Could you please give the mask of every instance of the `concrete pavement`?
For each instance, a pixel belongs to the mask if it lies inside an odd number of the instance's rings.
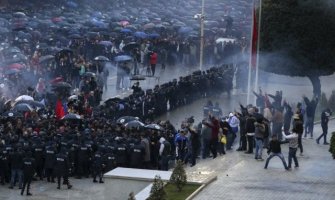
[[[300,168],[294,168],[290,171],[285,170],[279,158],[273,158],[269,164],[268,169],[264,169],[265,161],[256,161],[253,155],[235,151],[228,151],[227,154],[216,159],[202,162],[194,168],[189,168],[187,172],[196,174],[203,171],[209,174],[217,174],[218,179],[203,190],[200,194],[196,196],[195,200],[202,200],[206,199],[217,200],[221,199],[230,200],[266,200],[270,199],[275,200],[289,199],[306,200],[333,200],[335,195],[334,185],[335,187],[335,161],[328,151],[330,145],[317,145],[314,139],[303,139],[304,152],[304,156],[298,156]],[[282,151],[287,162],[288,152],[288,144],[283,144]],[[320,125],[315,125],[314,132],[316,137],[321,133],[321,129]],[[329,126],[329,131],[335,131],[335,120],[331,120]],[[263,158],[267,159],[266,150],[263,150]],[[328,134],[329,139],[331,134]]]
[[[198,160],[198,164],[192,168],[187,167],[188,178],[193,181],[203,180],[214,174],[218,174],[218,180],[212,183],[199,194],[195,199],[263,199],[328,199],[334,199],[335,192],[334,188],[335,182],[335,162],[330,155],[328,151],[329,146],[317,145],[314,140],[307,139],[303,141],[306,156],[298,158],[300,163],[300,168],[287,172],[283,168],[279,158],[273,158],[267,170],[263,169],[265,163],[254,160],[252,155],[248,155],[234,151],[228,151],[225,156],[220,156],[215,159]],[[18,189],[10,190],[7,186],[0,186],[0,199],[56,199],[93,199],[97,200],[104,199],[105,188],[104,184],[96,184],[92,183],[92,179],[69,179],[74,186],[70,191],[64,188],[60,191],[56,189],[56,184],[48,183],[44,181],[33,182],[31,192],[34,193],[32,197],[21,197]],[[284,97],[294,103],[293,97],[299,97],[303,94],[309,95],[311,91],[311,87],[305,79],[292,79],[280,82],[282,76],[270,75],[269,83],[264,87],[266,91],[273,93],[277,88],[284,90]],[[175,125],[179,126],[181,121],[186,117],[195,116],[197,123],[202,119],[202,106],[208,99],[201,99],[192,104],[168,113],[160,118],[163,119],[168,119]],[[223,108],[225,114],[238,108],[239,101],[244,104],[246,97],[242,95],[234,95],[230,98],[224,94],[219,97],[211,98],[214,102],[218,101]],[[166,69],[160,79],[160,83],[182,76],[188,73],[186,69]],[[109,82],[109,90],[104,94],[105,98],[114,96],[123,93],[115,90],[115,81],[112,71]],[[157,83],[152,80],[146,80],[146,82],[141,82],[142,88],[151,88]],[[315,125],[315,136],[319,135],[321,131],[320,125]],[[283,144],[282,149],[287,160],[288,146]],[[329,131],[335,130],[335,121],[331,121]],[[328,85],[333,85],[334,79],[327,77]],[[131,91],[122,91],[127,95]],[[326,89],[331,92],[331,87]]]

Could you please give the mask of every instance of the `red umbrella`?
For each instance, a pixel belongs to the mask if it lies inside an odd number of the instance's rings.
[[[61,22],[64,20],[60,17],[54,17],[53,19],[52,17],[52,22],[55,23]]]
[[[12,64],[7,66],[8,69],[14,69],[21,70],[25,68],[26,67],[22,64],[18,63],[14,63]]]
[[[60,82],[63,82],[65,80],[61,77],[57,77],[49,82],[52,84],[56,84]]]
[[[130,24],[128,21],[124,20],[122,21],[121,21],[118,23],[122,26],[126,26]]]

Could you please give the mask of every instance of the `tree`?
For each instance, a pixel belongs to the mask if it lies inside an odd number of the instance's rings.
[[[132,191],[129,195],[128,200],[136,200],[135,196],[133,192]]]
[[[332,93],[329,98],[328,102],[329,108],[333,111],[335,111],[335,92],[333,89]]]
[[[165,200],[166,192],[165,194],[164,188],[164,184],[159,175],[156,175],[154,181],[153,185],[150,192],[150,196],[146,199],[149,200]]]
[[[293,76],[308,77],[312,83],[314,95],[321,96],[321,89],[320,76],[331,75],[335,70],[335,36],[335,1],[327,0],[263,0],[262,9],[262,14],[260,34],[260,58],[259,63],[261,69],[278,74]]]
[[[178,159],[176,167],[174,169],[170,178],[170,183],[176,186],[177,190],[180,192],[185,184],[187,183],[187,176],[185,170],[183,166],[183,162],[179,160]]]

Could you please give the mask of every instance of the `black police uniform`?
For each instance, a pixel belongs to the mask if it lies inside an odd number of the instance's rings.
[[[77,172],[78,178],[82,178],[80,177],[83,176],[88,177],[89,161],[90,150],[87,146],[86,144],[82,143],[78,148],[78,159]]]
[[[5,147],[1,149],[0,154],[0,181],[2,185],[4,185],[6,180],[8,183],[9,179],[9,161],[8,152]]]
[[[51,145],[46,146],[44,153],[45,153],[45,166],[44,164],[45,171],[45,175],[47,179],[48,182],[55,182],[54,178],[55,176],[55,174],[53,172],[56,156],[56,147],[50,144]]]
[[[28,196],[33,195],[29,192],[30,188],[30,185],[34,174],[35,164],[35,159],[33,158],[29,155],[27,155],[23,160],[23,174],[24,178],[23,185],[21,192],[21,194],[22,196],[27,185],[27,193],[26,193]]]
[[[93,172],[93,182],[97,183],[96,177],[99,176],[99,183],[103,183],[102,179],[102,175],[104,166],[103,160],[103,156],[101,151],[98,151],[94,154],[93,159],[93,164],[92,168]]]
[[[38,176],[39,178],[40,176],[40,180],[43,180],[43,172],[44,158],[43,153],[44,155],[44,148],[43,144],[39,142],[33,146],[33,156],[35,160],[35,170]]]
[[[65,185],[66,183],[68,187],[68,189],[72,188],[72,184],[71,186],[68,179],[68,175],[70,166],[69,162],[68,157],[65,150],[61,150],[61,152],[60,153],[56,155],[56,158],[54,168],[55,173],[57,177],[57,181],[58,185],[57,189],[61,189],[60,188],[61,177],[63,177]]]
[[[144,156],[145,154],[145,150],[144,146],[139,143],[135,143],[135,145],[131,147],[130,148],[129,152],[130,156],[130,167],[136,168],[140,168],[143,167]]]

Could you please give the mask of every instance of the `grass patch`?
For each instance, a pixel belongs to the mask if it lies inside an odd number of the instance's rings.
[[[164,189],[166,193],[166,200],[184,200],[200,187],[202,185],[190,184],[186,184],[183,188],[181,192],[178,192],[176,187],[175,186],[170,184],[166,184],[164,188]]]

